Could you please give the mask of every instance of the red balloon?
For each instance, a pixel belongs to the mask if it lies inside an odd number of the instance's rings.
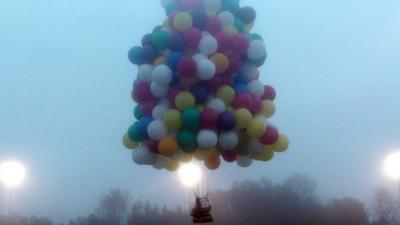
[[[217,111],[211,108],[205,108],[201,114],[200,123],[201,128],[208,129],[213,129],[217,128],[219,115]]]
[[[228,45],[230,40],[230,36],[225,32],[219,32],[215,34],[215,39],[217,40],[218,46],[218,50],[219,52],[223,52],[229,47]]]
[[[151,92],[150,85],[147,83],[143,82],[139,82],[134,88],[134,89],[132,92],[132,98],[139,103],[143,103],[150,100],[154,99]]]
[[[150,116],[150,117],[152,116],[152,112],[153,110],[157,105],[157,101],[153,100],[149,100],[143,103],[141,109],[143,117],[144,116]]]
[[[192,27],[184,32],[184,39],[186,46],[187,46],[193,49],[197,49],[199,44],[202,37],[202,32],[198,29],[194,27]]]
[[[264,94],[261,99],[264,100],[271,100],[271,101],[275,100],[276,96],[276,92],[274,88],[273,87],[269,85],[265,85],[264,88]]]
[[[225,71],[228,73],[232,74],[232,75],[236,73],[240,70],[241,62],[240,57],[236,55],[237,56],[231,56],[227,57],[229,58],[229,66],[227,70]]]
[[[216,34],[216,33],[221,31],[223,27],[223,26],[218,16],[211,16],[207,18],[206,25],[205,30],[211,33],[212,34]]]
[[[184,78],[191,78],[196,75],[197,71],[197,65],[195,61],[191,58],[187,57],[179,61],[177,68],[179,74]]]
[[[147,145],[150,151],[155,154],[159,154],[159,150],[158,147],[159,141],[156,141],[149,138],[147,142]]]
[[[236,161],[237,158],[237,154],[233,151],[223,151],[222,154],[223,159],[227,162],[232,162]]]
[[[232,37],[231,41],[230,42],[230,48],[235,52],[239,54],[243,54],[248,50],[249,46],[249,41],[246,35],[239,33]]]
[[[265,145],[271,145],[277,142],[279,138],[279,132],[275,127],[271,126],[267,126],[266,132],[264,134],[260,139],[260,142]]]
[[[262,101],[259,97],[252,95],[252,104],[250,109],[251,113],[256,114],[257,114],[261,111],[262,107]]]
[[[252,103],[252,98],[250,94],[246,93],[239,93],[238,95],[237,93],[233,101],[233,105],[236,109],[241,108],[251,109]]]

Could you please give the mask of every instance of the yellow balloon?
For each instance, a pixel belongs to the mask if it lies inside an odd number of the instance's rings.
[[[179,160],[184,163],[188,163],[192,161],[194,156],[195,155],[187,153],[183,153],[179,156]]]
[[[255,139],[259,138],[265,133],[266,129],[266,125],[265,118],[259,116],[257,117],[256,117],[249,123],[247,127],[247,131],[249,135],[249,137]]]
[[[224,28],[224,32],[226,32],[229,36],[233,36],[237,34],[238,32],[236,28],[232,26],[229,26]]]
[[[228,69],[229,65],[229,59],[224,54],[220,53],[216,53],[211,57],[211,61],[215,64],[217,73],[222,73],[226,71]]]
[[[168,159],[166,160],[166,164],[165,168],[169,171],[172,172],[176,171],[179,167],[180,166],[180,162],[178,160],[172,159]]]
[[[159,57],[155,60],[153,64],[155,65],[153,66],[162,65],[166,64],[166,61],[164,56],[161,56]]]
[[[128,134],[125,134],[123,137],[123,142],[124,146],[128,149],[134,149],[138,147],[139,145],[139,144],[133,141],[129,138]]]
[[[248,126],[252,119],[252,115],[249,110],[248,110],[244,108],[240,108],[235,111],[236,121],[236,129],[238,130],[246,128]]]
[[[263,101],[262,106],[261,114],[265,116],[267,118],[268,118],[272,117],[275,113],[276,110],[274,102],[269,100],[265,100],[267,101]]]
[[[275,152],[284,152],[288,149],[289,145],[289,140],[287,136],[283,134],[280,134],[279,138],[277,142],[275,144],[271,145],[271,148],[273,148]]]
[[[193,21],[191,15],[187,13],[183,12],[179,12],[174,16],[173,23],[174,28],[178,31],[183,32],[192,27],[193,25]]]
[[[175,99],[175,104],[177,108],[181,110],[185,110],[186,109],[194,106],[195,104],[195,99],[193,95],[189,92],[183,91],[178,94]]]
[[[272,160],[272,159],[274,156],[274,151],[267,149],[265,149],[262,153],[254,157],[254,159],[261,161],[268,161]]]
[[[207,156],[207,151],[202,149],[197,149],[194,154],[194,158],[198,160],[199,161],[203,161]]]
[[[229,86],[225,85],[221,87],[217,90],[217,98],[218,98],[224,101],[225,105],[230,105],[232,102],[235,96],[235,92],[233,88]]]
[[[173,131],[177,131],[181,128],[182,124],[181,113],[179,110],[175,109],[171,109],[165,114],[163,120],[168,130]]]

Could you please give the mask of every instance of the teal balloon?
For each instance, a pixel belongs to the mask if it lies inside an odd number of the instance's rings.
[[[128,135],[131,140],[135,142],[141,142],[145,141],[146,137],[146,133],[144,133],[141,129],[139,122],[137,122],[131,126],[128,130]]]
[[[245,25],[241,20],[237,18],[235,21],[235,24],[234,25],[237,30],[242,33],[245,33],[246,31]]]
[[[178,138],[178,142],[181,147],[185,152],[189,153],[195,151],[197,146],[197,139],[196,135],[192,132],[188,131],[181,131],[180,133],[179,131],[177,138]]]
[[[256,33],[252,33],[254,34],[251,34],[251,39],[254,40],[258,40],[263,41],[263,37],[260,35]]]
[[[200,112],[197,108],[193,107],[187,109],[183,112],[182,117],[184,127],[190,130],[195,130],[199,128],[200,120]]]
[[[138,104],[134,109],[134,115],[137,120],[139,120],[143,117],[141,107],[142,106]]]
[[[153,34],[152,41],[153,46],[154,46],[158,49],[162,51],[166,49],[168,45],[168,33],[165,31],[158,31]]]
[[[143,51],[142,47],[137,46],[132,48],[131,48],[128,53],[128,57],[131,63],[138,65],[143,63]]]
[[[223,2],[223,9],[226,10],[227,10],[233,13],[234,14],[240,10],[239,0],[226,0],[224,1]]]

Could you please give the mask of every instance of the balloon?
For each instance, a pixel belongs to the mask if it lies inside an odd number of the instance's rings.
[[[163,137],[167,135],[167,129],[163,122],[159,120],[154,120],[156,121],[151,122],[147,129],[147,130],[149,137],[153,139],[154,140],[159,140]]]
[[[209,16],[207,19],[206,23],[205,30],[212,34],[216,34],[218,32],[222,30],[223,26],[220,20],[217,16]]]
[[[185,130],[178,133],[178,142],[182,149],[186,152],[192,152],[196,149],[197,143],[197,138],[195,134],[193,132],[187,131],[186,132]]]
[[[155,108],[157,104],[156,101],[146,101],[146,102],[142,104],[141,109],[141,114],[144,116],[151,116],[152,114],[153,109]]]
[[[197,84],[191,88],[191,92],[194,96],[196,100],[196,104],[202,104],[207,101],[207,100],[209,96],[209,92],[203,85],[199,84]]]
[[[278,141],[272,145],[271,146],[272,149],[274,149],[274,151],[279,152],[283,152],[287,150],[289,146],[289,140],[287,136],[282,134],[280,134]]]
[[[146,138],[146,134],[141,132],[138,121],[136,123],[131,126],[128,130],[128,133],[129,139],[135,142],[141,142],[145,140]]]
[[[173,71],[175,71],[177,70],[177,66],[179,62],[183,57],[182,53],[177,52],[173,52],[169,54],[168,55],[166,59],[168,67]]]
[[[141,120],[139,119],[142,118],[143,114],[142,116],[141,105],[140,106],[139,104],[135,106],[134,111],[134,115],[137,120]]]
[[[276,92],[274,88],[272,86],[266,85],[264,87],[264,93],[262,97],[262,100],[271,100],[271,101],[275,100],[276,96]]]
[[[215,53],[217,51],[218,47],[218,43],[216,39],[214,37],[210,36],[205,36],[200,40],[199,47],[200,52],[206,55],[211,55]]]
[[[240,93],[235,96],[232,104],[236,109],[241,108],[250,108],[252,103],[252,99],[251,95],[250,95],[246,93]]]
[[[203,149],[211,149],[215,147],[217,145],[218,141],[218,137],[216,132],[211,130],[201,130],[198,135],[197,140],[198,145]]]
[[[216,53],[211,57],[211,61],[215,64],[217,74],[218,73],[222,73],[226,71],[228,69],[229,65],[229,60],[224,54],[220,53]]]
[[[210,170],[214,170],[218,169],[221,163],[219,156],[216,156],[210,155],[206,157],[204,161],[206,167]]]
[[[197,61],[197,66],[199,79],[204,80],[209,80],[213,78],[216,72],[216,67],[214,63],[209,60],[206,59],[204,60]]]
[[[172,51],[183,51],[185,48],[185,43],[183,38],[180,33],[178,33],[174,32],[170,34],[168,40],[168,48]]]
[[[259,138],[265,133],[266,127],[266,123],[264,118],[262,117],[256,117],[251,121],[247,127],[247,131],[251,139],[252,138]]]
[[[238,13],[238,16],[242,22],[243,21],[245,24],[249,24],[254,22],[256,18],[256,12],[253,8],[249,7],[244,7],[240,9]]]
[[[272,160],[272,159],[274,156],[274,151],[271,151],[267,149],[266,149],[260,154],[255,156],[254,159],[261,161],[266,161],[264,162],[268,161]]]
[[[234,16],[231,12],[227,11],[223,11],[219,13],[218,16],[223,26],[225,27],[229,26],[233,26],[235,21],[235,17]]]
[[[149,33],[147,34],[142,37],[142,42],[141,40],[142,46],[151,46],[152,44],[152,35],[153,34]]]
[[[244,33],[246,32],[245,24],[238,18],[236,18],[235,21],[234,27],[239,31],[237,32]]]
[[[253,158],[252,160],[249,156],[238,156],[237,159],[237,164],[241,167],[245,168],[250,166],[253,162]]]
[[[230,48],[235,52],[239,54],[243,54],[244,53],[248,50],[249,46],[249,41],[247,37],[243,34],[239,33],[239,34],[234,35],[231,40],[230,44]]]
[[[153,163],[153,168],[158,169],[156,170],[161,170],[165,168],[166,164],[166,158],[164,156],[158,155],[157,160],[156,158],[154,165]]]
[[[266,48],[263,42],[259,40],[254,40],[250,42],[250,45],[247,51],[247,56],[252,60],[259,60],[266,56],[267,55]]]
[[[206,158],[207,154],[207,150],[199,149],[197,149],[194,153],[194,158],[200,161],[202,161]]]
[[[225,103],[220,99],[216,98],[212,99],[210,99],[207,104],[208,109],[209,108],[212,108],[213,109],[219,113],[221,113],[225,111],[226,109]]]
[[[143,55],[142,47],[136,46],[132,48],[131,48],[128,53],[128,57],[131,63],[135,64],[137,65],[142,64],[142,53]]]
[[[192,153],[196,150],[192,150],[192,151],[188,153],[189,152],[184,152],[180,155],[179,160],[180,161],[184,163],[189,163],[193,160],[194,154]]]
[[[248,144],[248,152],[253,155],[258,155],[262,153],[264,149],[264,146],[260,141],[256,140],[251,140]]]
[[[147,83],[143,82],[139,82],[137,86],[134,89],[132,93],[132,96],[137,102],[142,103],[152,99],[152,94],[150,89],[150,85]]]
[[[157,157],[155,154],[151,153],[149,149],[145,146],[141,146],[134,150],[132,156],[132,157],[135,163],[139,164],[140,165],[153,165],[155,162]]]
[[[252,116],[248,109],[242,108],[240,108],[235,111],[236,123],[236,129],[238,130],[245,129],[249,123],[250,123],[252,119]]]
[[[173,27],[178,31],[183,32],[187,30],[193,26],[193,21],[191,15],[187,13],[183,12],[180,12],[176,14],[173,19]]]
[[[242,64],[241,68],[240,69],[240,73],[247,76],[249,80],[254,80],[258,78],[258,74],[259,74],[257,67],[253,64],[247,62],[247,63]]]
[[[250,93],[260,98],[261,97],[263,96],[264,92],[264,85],[258,80],[254,80],[248,83],[248,89]]]
[[[156,58],[158,54],[158,50],[155,49],[151,46],[150,46],[147,45],[142,48],[142,62],[145,63],[149,63],[147,64],[153,63],[154,59]]]
[[[225,111],[225,112],[220,113],[218,121],[218,126],[219,130],[226,131],[230,131],[234,129],[236,125],[236,119],[235,114],[229,111]]]
[[[204,11],[199,9],[196,9],[192,11],[191,14],[193,22],[193,26],[200,29],[203,29],[205,25],[207,16]]]
[[[225,32],[219,32],[215,34],[215,39],[217,40],[218,48],[217,50],[221,52],[225,51],[229,46],[230,38],[229,34]]]
[[[193,130],[198,128],[200,124],[200,113],[198,109],[194,107],[193,107],[185,109],[182,115],[182,118],[184,127],[190,130]]]
[[[225,105],[230,105],[232,102],[235,96],[235,92],[230,86],[225,85],[221,87],[220,87],[217,92],[216,96],[223,101],[224,101]]]
[[[275,127],[271,126],[267,126],[267,128],[265,132],[261,138],[260,137],[260,142],[265,145],[271,145],[277,142],[279,138],[279,132]]]
[[[195,61],[191,58],[187,57],[182,59],[181,59],[179,63],[178,62],[177,70],[180,75],[185,78],[190,78],[196,75],[197,71],[197,65]],[[264,89],[264,86],[263,87]]]
[[[153,34],[152,41],[153,46],[162,51],[166,49],[168,45],[168,33],[165,31],[158,31]]]
[[[237,33],[238,35],[238,30],[233,26],[228,26],[224,28],[224,32],[228,34],[230,38],[231,37],[232,37],[236,35]]]
[[[215,109],[211,108],[205,108],[202,112],[201,114],[200,123],[201,128],[206,129],[214,129],[217,127],[218,123],[218,118],[219,114]]]
[[[240,8],[239,4],[239,0],[225,0],[221,3],[223,3],[222,8],[223,9],[231,12],[234,13],[238,12]]]
[[[124,146],[128,149],[134,149],[138,147],[138,143],[135,142],[130,139],[128,134],[125,134],[123,137],[123,142]]]
[[[173,156],[178,150],[179,147],[177,141],[172,137],[167,137],[169,136],[161,138],[161,139],[158,146],[160,154],[169,157]]]
[[[212,12],[217,12],[221,9],[222,5],[221,0],[203,0],[203,3],[204,9],[207,13],[207,11]]]
[[[158,82],[154,81],[153,81],[150,86],[151,90],[153,96],[158,98],[162,98],[166,97],[168,93],[168,89],[169,89],[167,85],[164,85]]]
[[[168,171],[172,172],[176,171],[179,167],[180,166],[180,162],[178,160],[172,159],[168,159],[167,158],[165,167]]]
[[[198,7],[199,3],[199,0],[180,0],[181,3],[184,8],[192,9]]]
[[[201,53],[197,53],[193,55],[192,58],[193,59],[197,62],[196,63],[202,60],[208,60],[208,56]]]
[[[165,114],[170,110],[169,106],[164,104],[160,104],[158,105],[154,108],[152,112],[152,116],[154,119],[161,120],[163,119]]]
[[[168,85],[172,80],[172,71],[167,66],[163,65],[160,65],[155,67],[152,73],[152,77],[154,81],[158,82],[160,84],[164,85]]]
[[[194,106],[195,104],[195,99],[193,95],[189,92],[183,91],[178,94],[175,99],[175,104],[177,108],[181,110],[185,110],[186,109]]]
[[[171,109],[164,115],[164,119],[163,120],[166,127],[169,131],[178,131],[182,125],[181,113],[180,111],[175,109]]]
[[[225,161],[230,163],[236,161],[237,155],[234,151],[223,151],[222,154],[222,156]]]
[[[267,100],[265,101],[263,101],[262,104],[261,114],[267,118],[268,118],[272,117],[275,113],[276,110],[274,102]]]
[[[202,34],[200,30],[197,28],[193,27],[188,29],[184,32],[184,40],[187,46],[192,49],[197,49],[199,45],[200,41],[202,38]]]
[[[148,64],[144,64],[139,67],[138,77],[141,81],[149,83],[152,81],[152,76],[153,66]]]
[[[235,149],[239,142],[239,138],[236,132],[232,131],[228,132],[224,132],[220,133],[219,138],[219,146],[221,149],[222,150],[231,150]]]
[[[152,139],[148,139],[147,142],[147,146],[150,151],[154,154],[159,154],[158,147],[159,141],[154,140]]]

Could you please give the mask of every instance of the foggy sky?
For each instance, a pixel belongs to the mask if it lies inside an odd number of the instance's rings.
[[[165,16],[159,1],[118,0],[114,1],[42,0],[14,0],[0,2],[0,160],[11,159],[22,161],[28,167],[28,177],[24,184],[15,191],[15,211],[27,215],[46,215],[60,221],[91,212],[99,197],[113,187],[121,187],[131,191],[134,199],[174,205],[184,203],[186,194],[177,180],[176,175],[133,164],[130,153],[122,147],[121,137],[133,120],[130,92],[137,70],[126,58],[130,47],[140,44],[141,37],[161,23]],[[242,4],[256,7],[258,15],[254,31],[264,36],[269,55],[268,63],[261,69],[262,81],[276,87],[278,94],[276,102],[278,111],[272,121],[284,133],[290,137],[291,146],[288,152],[279,155],[270,163],[255,163],[248,170],[224,164],[218,173],[214,174],[215,188],[223,188],[236,180],[270,178],[279,181],[295,173],[304,173],[316,178],[319,184],[319,193],[324,197],[356,196],[367,202],[374,188],[381,184],[393,189],[395,185],[382,175],[381,163],[385,155],[400,145],[400,61],[400,2],[396,0],[320,0],[281,1],[241,0]],[[0,188],[0,212],[5,212],[5,190]]]

